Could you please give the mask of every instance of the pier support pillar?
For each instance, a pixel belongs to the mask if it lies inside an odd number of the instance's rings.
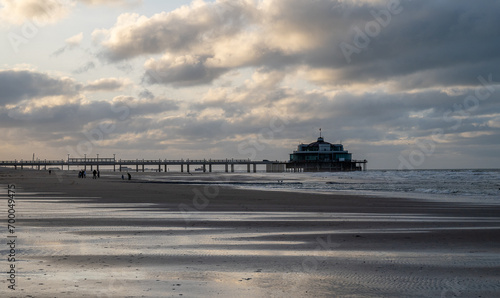
[[[202,169],[203,169],[203,173],[207,172],[206,171],[206,164],[203,164]]]
[[[185,172],[184,171],[184,164],[181,164],[181,173]]]
[[[257,166],[256,164],[253,164],[253,173],[256,173],[257,172],[257,168],[256,170]]]
[[[145,166],[146,165],[142,164],[142,172],[145,172]]]
[[[185,165],[187,166],[187,172],[190,173],[190,169],[189,164]]]
[[[139,166],[138,163],[137,165],[136,163],[136,172],[139,172],[139,168],[138,170]]]
[[[225,167],[225,172],[228,173],[228,165],[226,162]]]
[[[212,164],[209,164],[209,171],[211,174],[212,170]]]
[[[234,173],[234,164],[231,164],[231,172]]]
[[[250,173],[250,164],[247,164],[247,172]]]

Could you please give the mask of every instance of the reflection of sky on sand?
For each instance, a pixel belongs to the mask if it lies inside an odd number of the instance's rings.
[[[314,228],[310,227],[293,226],[294,222],[314,221],[319,222],[374,222],[467,223],[500,223],[499,218],[447,217],[416,215],[333,213],[277,212],[191,212],[187,222],[183,222],[185,214],[178,212],[160,211],[150,212],[146,209],[134,209],[134,207],[145,207],[149,204],[112,204],[74,203],[70,205],[56,201],[24,200],[19,215],[20,220],[33,218],[40,219],[109,219],[114,220],[119,224],[110,226],[103,225],[91,226],[82,225],[58,227],[37,227],[35,221],[29,229],[20,228],[21,234],[29,236],[31,246],[23,246],[23,253],[33,255],[45,254],[52,250],[56,253],[62,249],[68,255],[90,252],[94,255],[107,255],[111,250],[115,254],[148,253],[153,254],[212,255],[226,255],[228,250],[218,251],[210,246],[229,246],[231,255],[268,255],[307,256],[312,254],[323,256],[358,256],[362,252],[343,251],[337,247],[329,250],[290,250],[290,246],[304,244],[304,241],[272,241],[272,237],[309,235],[319,237],[327,235],[353,233],[361,234],[382,233],[426,233],[439,230],[473,230],[498,229],[498,227],[484,227],[480,226],[466,227],[392,228],[379,228],[347,229],[318,226]],[[291,225],[280,231],[279,226],[248,227],[234,226],[195,227],[196,223],[235,223],[242,222],[274,222],[279,223],[285,221]],[[127,220],[142,220],[144,225],[137,226],[127,224]],[[260,247],[254,250],[237,249],[238,245]],[[377,256],[377,251],[366,252],[362,254],[367,257],[371,255]],[[183,250],[184,246],[199,246],[194,250]],[[266,245],[274,245],[274,249],[262,249]],[[162,221],[167,226],[163,227],[159,226],[158,221]],[[265,236],[267,240],[257,240]],[[155,223],[148,227],[148,222]],[[283,250],[277,249],[283,245]]]
[[[93,297],[115,297],[110,293],[144,297],[177,296],[183,292],[190,297],[222,296],[227,297],[243,292],[247,295],[264,297],[277,296],[297,297],[306,295],[304,289],[316,296],[328,296],[332,291],[336,293],[359,291],[352,297],[366,297],[370,293],[384,296],[385,291],[398,291],[405,286],[413,292],[438,295],[453,281],[445,272],[451,268],[459,272],[465,268],[496,269],[500,264],[497,253],[476,251],[472,253],[460,251],[426,250],[407,248],[403,251],[354,249],[332,239],[326,239],[327,235],[358,234],[362,236],[373,234],[419,234],[431,231],[459,229],[453,226],[421,228],[370,227],[353,229],[333,228],[322,223],[370,222],[403,223],[499,223],[499,218],[448,217],[408,214],[389,214],[264,212],[192,212],[186,220],[186,214],[176,211],[157,211],[152,204],[111,204],[81,203],[84,198],[72,204],[62,195],[50,196],[46,193],[43,201],[35,199],[36,194],[23,195],[18,206],[20,271],[19,282],[26,293],[59,293],[61,297],[75,295]],[[487,277],[475,279],[471,277],[458,280],[462,284],[474,284],[480,291],[497,290],[494,282]],[[65,226],[49,225],[52,220],[72,220]],[[413,276],[401,275],[401,267],[413,271]],[[478,225],[460,229],[497,228]]]

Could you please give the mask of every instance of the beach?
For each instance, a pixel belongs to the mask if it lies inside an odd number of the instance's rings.
[[[379,197],[344,194],[326,194],[242,189],[210,182],[211,180],[244,181],[253,179],[251,174],[174,174],[164,173],[164,182],[140,180],[141,173],[132,173],[132,180],[122,180],[121,173],[103,172],[99,179],[79,179],[76,171],[39,171],[2,169],[0,175],[4,201],[0,221],[8,226],[8,185],[15,185],[15,233],[2,232],[5,244],[15,235],[15,262],[8,262],[9,246],[2,245],[2,272],[8,272],[11,265],[15,265],[15,290],[8,288],[10,282],[5,278],[0,282],[2,297],[23,297],[496,297],[500,296],[500,206],[495,205],[417,200],[403,197]]]

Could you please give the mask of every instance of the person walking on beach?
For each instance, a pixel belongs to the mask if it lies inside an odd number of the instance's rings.
[[[127,173],[128,177],[128,180],[131,180],[131,174],[129,173]]]
[[[97,172],[95,169],[93,172],[93,179],[97,179]]]

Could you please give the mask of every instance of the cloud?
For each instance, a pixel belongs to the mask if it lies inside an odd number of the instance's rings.
[[[202,1],[196,1],[190,6],[184,6],[171,12],[162,12],[149,18],[135,14],[124,14],[119,17],[114,27],[108,30],[96,30],[93,35],[104,35],[106,39],[103,43],[105,56],[112,61],[122,60],[145,54],[163,53],[167,51],[177,53],[190,49],[198,49],[200,44],[205,41],[210,45],[213,39],[230,37],[235,35],[251,22],[253,11],[250,1],[219,1],[215,3],[206,3]]]
[[[110,28],[93,30],[92,62],[83,63],[74,73],[79,74],[94,69],[98,63],[120,69],[136,81],[102,75],[87,82],[78,82],[71,78],[30,70],[11,69],[0,71],[0,125],[9,134],[22,132],[35,140],[55,146],[76,146],[89,133],[103,124],[115,124],[114,130],[97,142],[103,148],[125,148],[137,155],[131,158],[164,156],[168,145],[168,158],[249,157],[244,149],[254,148],[263,159],[283,159],[300,142],[313,141],[320,126],[329,142],[344,141],[347,148],[360,157],[376,160],[393,160],[392,165],[380,162],[379,166],[398,167],[397,154],[410,152],[417,142],[431,139],[434,131],[443,131],[436,153],[425,162],[432,167],[441,158],[478,150],[486,156],[493,156],[493,148],[498,145],[500,77],[500,42],[491,36],[500,35],[500,4],[494,1],[474,3],[464,0],[422,1],[259,0],[213,1],[196,1],[172,11],[146,16],[132,13],[122,14]],[[475,102],[470,96],[477,96],[476,87],[484,88],[477,77],[492,78],[487,89],[492,95]],[[80,45],[84,35],[78,34],[66,39],[65,50]],[[79,1],[87,5],[119,5],[135,1],[89,1]],[[158,94],[176,94],[181,100]],[[347,43],[353,52],[342,52]],[[120,112],[128,108],[128,116]],[[485,144],[482,151],[476,144]]]
[[[2,90],[0,97],[0,105],[11,104],[19,102],[23,100],[41,98],[52,96],[73,96],[77,95],[82,86],[70,78],[60,77],[54,77],[47,74],[30,70],[20,70],[12,69],[10,70],[0,70],[0,90]]]
[[[0,87],[4,92],[0,100],[0,128],[6,133],[2,135],[6,142],[14,142],[18,135],[22,135],[26,138],[17,145],[24,146],[26,142],[47,148],[77,150],[78,146],[91,144],[91,148],[97,148],[122,144],[123,140],[129,140],[133,146],[153,145],[162,142],[165,136],[161,128],[156,125],[161,119],[175,115],[179,109],[179,102],[170,98],[155,96],[151,93],[142,93],[148,97],[137,98],[126,95],[117,96],[111,99],[96,100],[85,97],[86,91],[111,91],[116,92],[130,84],[129,80],[112,78],[98,80],[85,84],[78,83],[71,79],[42,73],[30,70],[5,70],[0,72]],[[16,86],[16,88],[5,88],[9,86]],[[136,142],[142,139],[142,143]],[[92,149],[86,146],[86,150]]]
[[[114,5],[118,6],[127,5],[132,6],[140,4],[144,1],[140,0],[77,0],[87,5]]]
[[[104,78],[89,83],[83,87],[83,90],[92,92],[105,91],[117,91],[121,90],[127,86],[131,85],[131,81],[127,79],[111,78]]]
[[[151,99],[155,98],[154,94],[149,90],[145,89],[140,92],[139,93],[139,98],[144,99],[144,98],[147,99]]]
[[[326,137],[332,142],[344,141],[348,148],[365,159],[368,153],[378,152],[382,155],[390,149],[393,155],[416,144],[417,140],[434,142],[432,135],[437,131],[443,132],[442,143],[436,144],[439,148],[440,154],[456,147],[466,135],[469,142],[496,142],[499,108],[497,103],[500,97],[500,85],[490,86],[491,96],[478,102],[476,107],[469,101],[465,109],[464,104],[470,96],[475,96],[476,88],[464,88],[458,93],[429,89],[417,91],[397,91],[388,93],[381,89],[370,91],[348,90],[331,92],[327,89],[316,89],[308,90],[287,86],[283,80],[284,72],[261,69],[243,84],[233,87],[213,87],[199,100],[190,104],[188,114],[184,116],[185,121],[175,123],[163,123],[177,134],[189,139],[195,139],[214,148],[218,148],[223,141],[225,145],[231,144],[232,148],[268,148],[262,151],[257,150],[261,158],[281,158],[290,152],[298,142],[306,142],[313,141],[318,128],[322,127]],[[393,156],[392,164],[386,166],[397,168],[397,157]],[[429,158],[429,167],[437,161]],[[271,127],[282,127],[283,129],[273,131]],[[381,163],[375,167],[384,167]],[[276,151],[267,150],[273,147]],[[285,155],[279,157],[278,152]]]
[[[13,24],[19,25],[27,21],[35,21],[39,24],[53,23],[65,17],[69,14],[72,4],[66,1],[54,0],[36,1],[38,0],[0,0],[1,7],[0,12],[1,19]]]
[[[94,6],[99,5],[128,6],[133,6],[141,4],[143,0],[46,0],[42,1],[36,0],[0,0],[0,19],[10,24],[20,25],[28,21],[34,21],[37,25],[41,25],[55,23],[68,16],[72,11],[77,3],[81,3]]]
[[[343,141],[358,158],[369,158],[375,152],[387,152],[389,146],[393,150],[410,150],[417,140],[426,141],[435,129],[443,129],[443,142],[439,144],[439,155],[458,146],[471,151],[470,142],[479,141],[495,147],[500,113],[497,103],[500,92],[500,86],[493,86],[492,96],[480,101],[477,107],[466,111],[467,118],[453,109],[475,92],[474,88],[464,88],[458,92],[442,92],[437,90],[405,91],[387,93],[382,90],[356,92],[349,90],[332,92],[327,89],[306,90],[285,83],[286,72],[261,68],[240,85],[212,87],[199,100],[181,101],[156,95],[144,88],[137,97],[125,94],[106,100],[90,100],[85,96],[86,92],[110,91],[118,92],[128,85],[126,80],[118,78],[105,78],[83,84],[70,79],[28,70],[5,70],[0,73],[0,80],[4,85],[21,86],[19,90],[7,90],[10,97],[4,97],[0,106],[0,126],[10,132],[27,136],[30,140],[59,148],[75,148],[91,138],[93,151],[127,149],[132,158],[164,155],[168,145],[168,158],[241,158],[282,159],[300,142],[306,143],[314,140],[318,127],[322,127],[327,140],[333,142]],[[101,127],[113,127],[103,134]],[[484,148],[484,154],[490,154],[491,150]]]
[[[151,83],[161,83],[179,85],[188,85],[205,84],[217,78],[236,63],[232,61],[224,61],[225,57],[215,55],[213,40],[233,38],[237,39],[246,26],[255,23],[251,20],[256,17],[256,9],[251,5],[251,1],[219,1],[215,3],[206,3],[202,1],[196,1],[189,6],[185,6],[174,11],[157,14],[149,18],[135,14],[124,14],[119,17],[114,27],[108,30],[97,30],[93,32],[94,40],[102,39],[103,56],[110,61],[118,61],[132,58],[143,55],[165,53],[164,57],[158,60],[152,59],[146,62],[145,67],[148,71],[144,79]],[[247,60],[247,53],[242,48],[234,55]],[[235,42],[231,46],[240,46],[246,44]],[[187,50],[190,54],[184,55]]]
[[[465,0],[449,1],[343,1],[320,0],[312,2],[299,0],[221,1],[211,2],[198,1],[171,12],[164,12],[148,17],[135,14],[122,14],[111,29],[94,31],[94,37],[100,36],[103,57],[113,62],[145,56],[145,78],[147,82],[178,86],[187,86],[210,83],[231,70],[249,67],[266,67],[276,69],[302,69],[306,79],[315,84],[336,87],[348,86],[354,84],[389,84],[394,90],[405,90],[465,85],[470,86],[475,83],[478,74],[492,73],[499,76],[500,58],[499,54],[500,42],[490,36],[500,35],[500,19],[496,18],[500,10],[500,3],[484,2],[477,4]],[[162,58],[150,57],[162,53]]]
[[[1,70],[0,75],[0,87],[3,91],[0,97],[0,109],[12,120],[23,120],[50,119],[55,123],[67,117],[55,117],[66,111],[70,119],[76,120],[77,118],[88,121],[104,120],[113,109],[117,110],[121,106],[125,106],[134,111],[137,117],[141,117],[151,114],[156,114],[179,109],[176,101],[163,97],[158,97],[150,93],[148,97],[139,99],[129,96],[122,95],[109,100],[96,101],[87,99],[84,94],[85,91],[97,92],[102,91],[118,91],[132,84],[128,79],[116,78],[104,78],[84,84],[79,83],[70,78],[54,76],[32,70]],[[79,117],[74,117],[77,112]]]
[[[177,87],[206,84],[210,83],[215,79],[219,77],[227,71],[227,68],[217,68],[206,66],[207,57],[183,56],[179,56],[174,58],[167,57],[163,58],[159,61],[153,60],[146,62],[145,66],[146,72],[144,76],[145,81],[150,84],[169,84]]]
[[[83,39],[83,32],[80,32],[80,33],[69,38],[65,40],[66,44],[70,47],[74,47],[79,46]]]
[[[67,51],[79,46],[81,43],[83,39],[83,32],[80,33],[69,38],[65,40],[66,45],[62,47],[53,53],[52,56],[58,56],[62,54]]]

